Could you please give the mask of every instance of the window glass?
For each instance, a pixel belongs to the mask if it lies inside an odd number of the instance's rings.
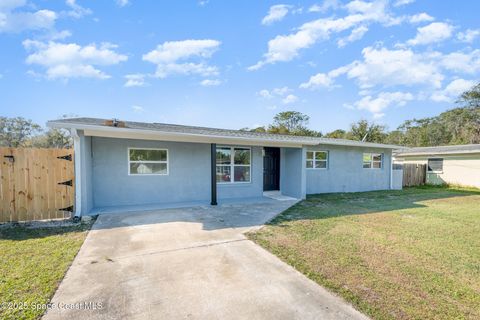
[[[327,165],[327,162],[325,161],[316,161],[315,166],[315,168],[318,168],[325,169]]]
[[[130,161],[166,161],[167,159],[167,151],[165,150],[159,150],[137,149],[130,149],[129,152],[130,157]]]
[[[250,165],[250,149],[246,149],[236,148],[234,150],[234,164]]]
[[[218,147],[216,153],[216,181],[220,183],[233,183],[250,182],[251,178],[250,174],[251,170],[251,148],[233,147]]]
[[[234,169],[234,181],[237,182],[246,182],[250,181],[250,167],[248,166],[235,166]]]
[[[432,159],[428,159],[427,171],[430,172],[442,172],[443,170],[443,159],[441,158],[430,158]]]
[[[230,164],[231,162],[231,149],[229,148],[217,148],[216,153],[216,163],[219,164]]]
[[[327,158],[327,153],[325,152],[316,152],[315,155],[315,159],[318,160],[326,160]]]
[[[326,151],[307,151],[306,154],[306,168],[325,169],[327,168],[328,164],[328,152]]]
[[[381,168],[381,162],[373,162],[373,168]]]
[[[373,169],[371,168],[377,169],[382,168],[382,156],[384,156],[380,153],[364,153],[363,156],[363,168],[368,168]]]
[[[216,169],[216,181],[219,182],[230,182],[231,180],[231,167],[229,166],[217,166]]]
[[[167,174],[167,164],[165,163],[130,163],[130,174]]]
[[[130,175],[168,175],[168,151],[165,149],[140,149],[129,149],[128,154],[128,167]]]

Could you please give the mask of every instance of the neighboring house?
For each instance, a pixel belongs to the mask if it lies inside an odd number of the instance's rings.
[[[302,199],[308,194],[336,192],[351,192],[388,189],[392,188],[392,151],[396,146],[337,139],[272,134],[156,123],[125,122],[90,118],[76,118],[49,121],[48,126],[54,128],[65,128],[70,130],[74,139],[76,182],[76,215],[102,211],[106,207],[131,206],[173,205],[193,203],[216,204],[217,200],[262,198],[264,191],[276,190],[287,196]]]
[[[413,148],[402,150],[394,151],[394,161],[402,161],[405,163],[426,164],[426,183],[435,184],[455,184],[480,188],[480,144],[473,144],[469,145],[456,145],[450,146],[428,147]]]

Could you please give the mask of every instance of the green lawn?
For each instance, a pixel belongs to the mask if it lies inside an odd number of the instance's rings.
[[[275,254],[318,283],[341,296],[367,315],[377,319],[480,319],[480,190],[436,187],[411,188],[401,191],[384,191],[348,194],[328,194],[311,196],[286,211],[262,229],[248,235],[251,239]]]
[[[45,312],[35,306],[48,303],[81,246],[92,223],[90,223],[66,227],[54,227],[38,229],[30,229],[20,226],[6,228],[0,226],[0,319],[37,319]]]

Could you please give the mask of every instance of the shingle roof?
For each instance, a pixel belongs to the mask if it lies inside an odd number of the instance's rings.
[[[453,145],[445,146],[427,147],[423,147],[411,148],[395,150],[394,153],[397,156],[403,156],[426,155],[431,155],[454,154],[479,153],[480,153],[480,144],[470,144],[466,145]]]
[[[52,127],[73,128],[82,129],[83,126],[88,128],[97,127],[111,128],[115,130],[130,129],[152,131],[158,132],[186,134],[231,138],[245,138],[281,142],[288,142],[311,145],[322,144],[341,145],[397,149],[398,146],[349,140],[345,139],[338,139],[315,137],[286,135],[236,130],[183,125],[160,123],[147,123],[141,122],[125,121],[125,128],[115,128],[105,125],[107,119],[91,118],[69,118],[49,121],[47,125]]]

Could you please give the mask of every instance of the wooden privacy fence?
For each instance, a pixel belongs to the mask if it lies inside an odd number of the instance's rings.
[[[0,147],[0,222],[38,220],[63,218],[70,215],[73,210],[74,198],[74,180],[73,149],[7,148]]]
[[[403,165],[403,186],[406,187],[424,185],[426,181],[426,165],[424,164],[407,163]]]

